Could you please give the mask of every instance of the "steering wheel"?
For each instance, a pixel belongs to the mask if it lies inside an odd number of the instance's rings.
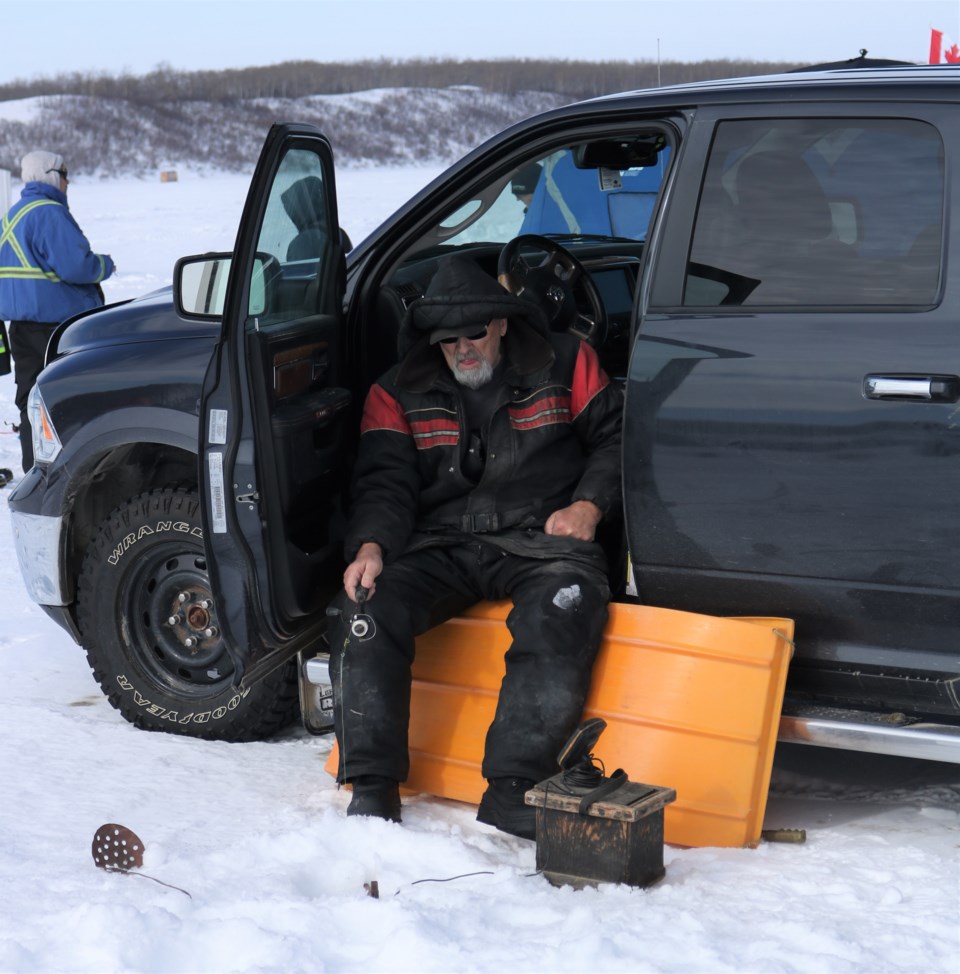
[[[552,331],[567,331],[598,348],[604,343],[607,331],[607,317],[602,298],[594,282],[579,260],[553,239],[534,234],[525,234],[512,239],[500,251],[497,270],[498,280],[511,293],[536,303],[545,311]],[[590,310],[581,310],[577,301],[579,290]],[[539,262],[532,261],[529,251],[546,254]]]

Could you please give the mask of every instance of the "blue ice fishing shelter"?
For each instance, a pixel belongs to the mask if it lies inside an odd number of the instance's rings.
[[[637,240],[645,239],[658,192],[667,167],[669,148],[664,148],[659,154],[655,165],[622,170],[591,168],[576,168],[571,150],[556,153],[543,160],[541,175],[519,233],[590,235],[613,236]]]

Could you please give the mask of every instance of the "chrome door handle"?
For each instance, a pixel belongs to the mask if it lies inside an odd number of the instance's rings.
[[[869,374],[864,378],[863,391],[866,398],[873,399],[905,399],[932,402],[956,402],[960,397],[960,377],[953,375],[931,375],[923,376],[896,374]]]

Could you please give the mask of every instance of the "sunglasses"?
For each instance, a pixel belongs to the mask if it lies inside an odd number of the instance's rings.
[[[440,344],[447,345],[455,345],[459,340],[462,337],[469,341],[475,342],[481,340],[487,336],[489,326],[485,325],[482,329],[476,333],[467,335],[461,335],[440,339]]]
[[[50,169],[46,170],[46,173],[57,172],[64,180],[68,180],[68,170],[65,168],[58,169]]]

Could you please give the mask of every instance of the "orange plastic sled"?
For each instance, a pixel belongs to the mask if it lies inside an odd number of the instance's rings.
[[[602,717],[608,724],[594,751],[609,773],[621,766],[633,781],[676,789],[677,799],[665,809],[664,836],[666,843],[687,846],[748,846],[759,842],[794,630],[793,620],[777,618],[727,619],[646,606],[613,603],[583,717]],[[486,785],[480,771],[486,731],[494,715],[510,634],[504,622],[511,606],[509,602],[481,604],[418,638],[412,695],[410,733],[411,769],[405,789],[477,804]],[[335,745],[325,768],[335,776],[339,756]]]

